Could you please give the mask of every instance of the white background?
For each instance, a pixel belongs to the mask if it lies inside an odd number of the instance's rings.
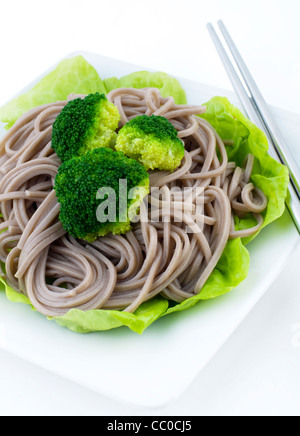
[[[215,23],[219,19],[223,19],[269,104],[299,114],[300,84],[300,0],[253,0],[249,2],[230,0],[225,1],[163,0],[139,1],[65,0],[46,2],[25,0],[1,3],[0,40],[1,44],[0,105],[4,103],[34,79],[71,51],[85,50],[116,58],[223,88],[232,89],[208,35],[205,25],[209,21]],[[300,253],[299,248],[284,272],[223,348],[219,352],[184,395],[164,410],[145,410],[119,404],[10,355],[0,350],[0,415],[137,415],[141,414],[168,415],[279,415],[300,414],[300,379],[299,374],[300,352],[300,295],[297,275]]]

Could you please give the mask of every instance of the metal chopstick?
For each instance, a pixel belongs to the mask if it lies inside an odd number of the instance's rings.
[[[278,144],[275,140],[274,133],[270,126],[276,123],[272,120],[271,125],[267,123],[262,112],[260,111],[260,107],[256,104],[252,92],[249,88],[251,84],[247,83],[248,90],[251,94],[252,98],[250,97],[231,62],[229,57],[211,23],[207,25],[210,35],[232,84],[238,96],[246,114],[250,120],[260,128],[266,135],[270,146],[269,153],[273,158],[287,166],[290,173],[289,194],[286,201],[287,207],[291,215],[299,233],[300,233],[300,190],[298,190],[300,177],[296,178],[299,170],[292,157],[290,163],[293,162],[293,165],[287,165],[285,161],[290,154],[289,152],[285,154],[285,159],[281,156],[282,150],[282,141],[280,149]],[[245,82],[247,82],[248,75],[243,75]],[[266,108],[270,115],[269,119],[272,119],[272,117],[265,102]],[[219,22],[224,31],[225,26]],[[260,101],[258,97],[255,92],[256,99]],[[226,30],[227,37],[228,39],[229,34]],[[280,131],[276,126],[276,132]],[[294,170],[296,167],[295,172],[292,173],[292,169]],[[253,78],[251,82],[254,82]]]
[[[218,24],[220,29],[236,63],[244,79],[246,85],[252,97],[254,102],[258,109],[276,148],[278,154],[283,163],[288,167],[290,174],[291,180],[300,199],[300,170],[291,153],[277,125],[274,120],[270,111],[264,99],[251,74],[239,52],[229,33],[222,20],[218,20]]]

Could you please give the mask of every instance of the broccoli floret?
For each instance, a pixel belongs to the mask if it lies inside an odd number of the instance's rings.
[[[79,156],[84,154],[89,150],[100,147],[114,147],[117,135],[115,131],[121,118],[117,107],[107,100],[104,94],[94,93],[82,99],[78,98],[68,102],[56,119],[53,125],[52,138],[52,147],[62,162],[66,161],[74,156]]]
[[[156,169],[172,171],[179,167],[184,155],[184,146],[182,142],[177,136],[177,132],[173,125],[164,117],[152,115],[150,116],[143,115],[135,117],[121,128],[118,134],[116,148],[119,151],[123,151],[126,155],[139,161],[148,169]]]
[[[99,148],[87,152],[84,156],[74,157],[61,165],[55,179],[55,187],[56,195],[61,206],[59,217],[65,230],[72,236],[92,242],[99,237],[109,233],[118,234],[123,234],[130,230],[131,226],[130,220],[137,215],[137,210],[145,197],[149,192],[149,176],[145,168],[138,162],[125,156],[123,153],[114,151],[108,148]]]

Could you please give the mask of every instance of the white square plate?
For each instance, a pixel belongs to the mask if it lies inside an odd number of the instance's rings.
[[[160,407],[166,405],[182,394],[199,373],[230,336],[274,281],[291,253],[299,237],[287,211],[283,217],[262,231],[259,237],[249,244],[251,263],[250,273],[247,279],[231,293],[214,300],[202,302],[192,309],[165,317],[157,321],[140,336],[124,327],[110,331],[85,335],[76,334],[49,321],[37,312],[32,312],[28,306],[9,302],[6,298],[4,292],[0,292],[0,344],[1,348],[42,367],[92,389],[111,398],[131,404],[149,407]],[[70,55],[81,54],[98,70],[101,78],[124,75],[144,68],[90,53],[81,52]],[[216,95],[227,96],[233,104],[239,105],[233,93],[223,90],[217,89],[179,78],[182,85],[186,91],[189,103],[202,103]],[[32,87],[39,79],[22,92]]]

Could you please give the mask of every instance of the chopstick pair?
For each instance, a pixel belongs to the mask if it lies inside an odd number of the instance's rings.
[[[211,23],[207,24],[208,30],[230,80],[248,118],[265,133],[269,143],[269,154],[275,159],[285,165],[288,169],[290,174],[289,193],[286,201],[286,205],[289,211],[297,229],[300,235],[300,170],[282,136],[281,132],[276,124],[266,103],[238,50],[223,22],[220,20],[218,24],[225,41],[242,76],[246,86],[246,89],[237,72]]]

